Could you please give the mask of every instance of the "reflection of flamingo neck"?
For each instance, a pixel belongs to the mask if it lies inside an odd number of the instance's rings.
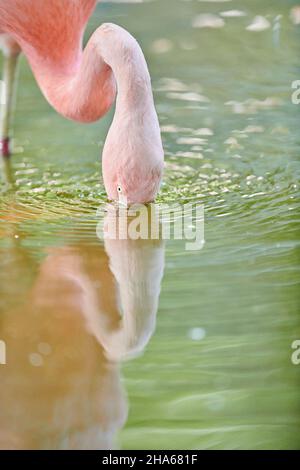
[[[110,259],[110,268],[117,282],[120,310],[122,314],[122,326],[120,330],[110,337],[110,344],[107,342],[106,349],[110,357],[115,358],[124,359],[138,354],[142,352],[146,346],[154,331],[162,278],[164,269],[164,245],[160,242],[154,245],[152,241],[118,241],[106,240],[105,247]]]

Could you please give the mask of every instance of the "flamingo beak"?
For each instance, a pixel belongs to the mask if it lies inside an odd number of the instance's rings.
[[[120,193],[118,200],[118,204],[122,207],[128,207],[128,201],[126,196],[121,194]]]

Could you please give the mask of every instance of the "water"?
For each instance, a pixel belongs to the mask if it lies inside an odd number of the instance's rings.
[[[5,448],[88,448],[156,449],[299,448],[300,402],[299,398],[300,368],[291,363],[291,343],[300,337],[299,304],[299,107],[291,103],[291,83],[299,78],[299,27],[293,25],[289,17],[294,1],[196,1],[164,0],[137,3],[123,2],[101,3],[90,23],[86,36],[105,20],[121,24],[137,36],[149,61],[166,153],[166,172],[159,203],[196,202],[205,206],[205,247],[199,252],[186,252],[184,241],[104,243],[96,237],[96,228],[102,217],[106,197],[100,174],[99,156],[113,113],[98,123],[87,126],[66,121],[51,110],[38,91],[24,58],[21,62],[18,101],[15,119],[15,150],[11,171],[15,184],[1,184],[0,261],[0,339],[6,343],[6,365],[0,365],[1,380],[0,445]],[[257,14],[265,17],[270,27],[262,31],[246,30]],[[204,14],[219,15],[209,19],[220,28],[200,28]],[[237,9],[245,16],[227,17],[218,13]],[[125,319],[120,322],[120,305]]]

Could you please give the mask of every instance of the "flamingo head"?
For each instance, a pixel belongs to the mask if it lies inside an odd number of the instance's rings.
[[[160,187],[163,173],[163,162],[161,162],[150,164],[143,164],[140,160],[139,164],[135,164],[131,166],[129,162],[125,165],[118,163],[114,166],[111,161],[103,161],[103,175],[105,187],[110,200],[122,202],[127,205],[137,203],[148,203],[154,201]]]

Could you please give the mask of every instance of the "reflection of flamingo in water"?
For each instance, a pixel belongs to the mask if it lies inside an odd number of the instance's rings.
[[[95,121],[105,114],[111,106],[118,91],[115,116],[103,150],[103,175],[106,189],[110,198],[117,200],[121,192],[129,202],[148,202],[154,199],[160,184],[163,165],[163,152],[158,121],[153,101],[150,78],[145,58],[138,44],[132,36],[121,27],[111,24],[104,24],[94,32],[84,52],[82,52],[82,37],[87,22],[96,4],[95,0],[0,0],[0,45],[3,50],[5,59],[6,105],[2,114],[0,133],[2,155],[9,155],[9,123],[13,93],[13,85],[18,55],[22,49],[26,56],[41,89],[49,103],[63,116],[81,122]]]
[[[125,424],[127,413],[127,404],[120,381],[119,361],[142,351],[153,333],[164,263],[164,248],[162,243],[145,240],[115,240],[105,242],[106,253],[101,246],[92,246],[83,242],[73,246],[53,249],[41,264],[38,276],[27,299],[19,310],[3,312],[0,328],[0,337],[6,342],[9,359],[7,365],[1,369],[0,411],[0,448],[27,449],[58,448],[111,449],[116,433]]]

